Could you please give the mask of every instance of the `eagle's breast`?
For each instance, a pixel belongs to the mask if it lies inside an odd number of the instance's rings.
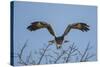
[[[64,39],[61,35],[61,37],[57,37],[55,38],[56,44],[58,44],[62,45]]]

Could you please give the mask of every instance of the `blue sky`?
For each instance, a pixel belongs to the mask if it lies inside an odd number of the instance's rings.
[[[47,44],[49,40],[52,40],[53,38],[46,29],[36,30],[38,31],[32,32],[31,32],[26,29],[30,24],[31,23],[35,21],[44,21],[52,25],[53,28],[57,36],[61,36],[63,33],[65,29],[68,25],[69,24],[78,22],[82,22],[87,23],[90,27],[90,31],[84,33],[78,30],[71,30],[69,34],[64,38],[70,41],[68,44],[72,44],[74,42],[81,50],[85,50],[84,49],[88,43],[88,42],[92,43],[89,45],[93,46],[93,49],[90,51],[96,54],[97,40],[97,11],[97,7],[95,6],[91,6],[75,5],[58,4],[41,3],[33,2],[15,2],[14,5],[14,51],[15,53],[18,52],[18,49],[23,46],[26,41],[28,40],[28,50],[25,52],[33,50],[33,53],[36,49],[37,50],[42,47],[43,47],[43,44]],[[54,49],[56,49],[56,46],[51,47]],[[95,60],[96,60],[96,57],[92,59]]]

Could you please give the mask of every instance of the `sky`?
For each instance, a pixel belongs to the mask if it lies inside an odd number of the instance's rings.
[[[87,23],[90,27],[90,31],[86,32],[82,32],[79,30],[71,30],[69,34],[64,38],[70,42],[66,43],[69,44],[75,43],[75,45],[79,47],[80,50],[84,50],[84,49],[89,42],[90,42],[90,45],[94,48],[90,51],[96,54],[97,44],[97,7],[95,6],[76,5],[64,4],[56,4],[46,3],[30,2],[22,2],[16,1],[14,4],[14,24],[13,22],[14,28],[14,53],[16,54],[24,44],[27,40],[28,41],[27,44],[28,44],[26,52],[24,55],[27,55],[28,52],[32,50],[33,52],[43,47],[43,44],[48,44],[48,41],[53,39],[53,36],[45,29],[41,29],[34,32],[30,32],[27,28],[32,22],[37,21],[44,21],[52,25],[52,27],[54,30],[57,36],[61,36],[63,33],[65,29],[68,25],[73,23],[82,22]],[[52,49],[56,49],[56,45],[52,46]],[[96,60],[96,57],[95,57],[91,60]],[[15,58],[15,65],[17,65],[16,60]]]

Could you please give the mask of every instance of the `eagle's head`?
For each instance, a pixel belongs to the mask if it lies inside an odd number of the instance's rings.
[[[61,48],[61,46],[64,40],[64,37],[62,36],[58,37],[55,37],[55,41],[57,48],[57,49]]]

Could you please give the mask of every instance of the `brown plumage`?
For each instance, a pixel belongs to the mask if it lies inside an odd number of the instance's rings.
[[[50,33],[51,35],[55,36],[55,34],[50,24],[49,24],[45,22],[40,21],[36,21],[32,23],[31,24],[31,25],[26,28],[30,30],[30,31],[34,31],[42,28],[46,28]]]
[[[86,33],[89,29],[89,25],[85,24],[87,23],[78,22],[78,23],[69,24],[67,28],[65,30],[63,35],[61,36],[64,36],[68,34],[71,29],[75,29],[80,30],[83,32],[85,31]]]
[[[50,44],[55,43],[56,43],[57,48],[60,48],[63,42],[67,42],[69,41],[64,41],[64,37],[69,33],[71,29],[75,29],[80,30],[83,32],[87,32],[89,29],[89,25],[88,25],[85,23],[80,22],[71,24],[69,24],[62,35],[58,37],[56,37],[54,32],[50,24],[47,23],[42,21],[36,21],[32,23],[30,23],[32,24],[28,26],[27,29],[31,31],[34,31],[39,29],[46,28],[53,37],[54,35],[54,40],[49,41],[49,43],[52,43]]]

